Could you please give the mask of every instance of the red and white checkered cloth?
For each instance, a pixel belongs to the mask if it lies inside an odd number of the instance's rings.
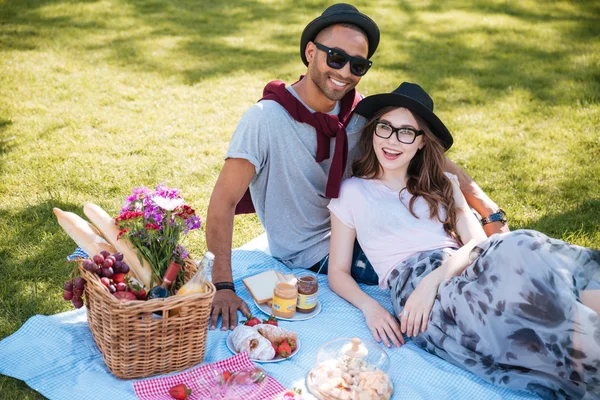
[[[150,379],[134,382],[134,390],[138,398],[142,400],[170,400],[174,399],[169,395],[169,389],[179,384],[184,384],[193,391],[189,398],[191,400],[199,400],[209,398],[224,387],[217,383],[217,376],[214,371],[221,372],[228,371],[232,372],[250,369],[255,367],[254,363],[249,359],[248,354],[245,352],[218,362],[201,366],[182,373],[170,376]],[[286,390],[282,385],[273,378],[268,376],[266,382],[261,386],[260,395],[256,400],[269,400],[273,398],[280,398]]]

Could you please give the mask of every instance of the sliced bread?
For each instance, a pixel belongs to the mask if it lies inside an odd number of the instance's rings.
[[[254,298],[257,304],[262,304],[272,300],[275,286],[280,280],[275,270],[269,270],[243,279],[243,282]]]

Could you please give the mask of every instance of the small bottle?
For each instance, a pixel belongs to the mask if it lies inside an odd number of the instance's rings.
[[[160,286],[156,286],[151,289],[148,294],[148,299],[161,298],[165,298],[169,297],[170,293],[169,289],[173,283],[177,276],[182,266],[178,264],[173,261],[171,261],[167,269],[163,278],[162,284]]]
[[[197,293],[201,293],[205,292],[205,285],[207,281],[210,281],[215,257],[213,253],[208,250],[201,261],[198,265],[198,269],[195,275],[177,291],[176,296],[187,295]]]

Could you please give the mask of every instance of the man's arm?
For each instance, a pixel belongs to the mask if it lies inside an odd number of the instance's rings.
[[[496,203],[491,200],[473,180],[467,173],[446,157],[444,168],[445,171],[457,176],[460,186],[460,188],[470,207],[476,210],[482,217],[486,217],[496,212],[499,208]],[[509,230],[508,225],[499,221],[484,225],[483,228],[487,236],[497,233],[508,232]]]
[[[213,190],[209,204],[206,225],[206,239],[208,250],[215,254],[215,260],[212,275],[213,282],[232,282],[231,252],[235,207],[247,189],[255,173],[255,166],[247,160],[239,158],[231,158],[226,160]],[[215,329],[219,315],[222,315],[222,329],[226,330],[229,328],[234,329],[237,324],[237,310],[240,309],[244,315],[248,316],[250,312],[245,302],[232,291],[226,289],[217,291],[214,298],[212,307],[210,328]]]

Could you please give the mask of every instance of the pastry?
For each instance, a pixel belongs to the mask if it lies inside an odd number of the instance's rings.
[[[248,352],[250,358],[258,360],[272,360],[275,356],[275,350],[269,340],[259,334],[258,331],[251,327],[243,325],[240,325],[235,328],[231,334],[231,338],[234,348],[237,352]]]

